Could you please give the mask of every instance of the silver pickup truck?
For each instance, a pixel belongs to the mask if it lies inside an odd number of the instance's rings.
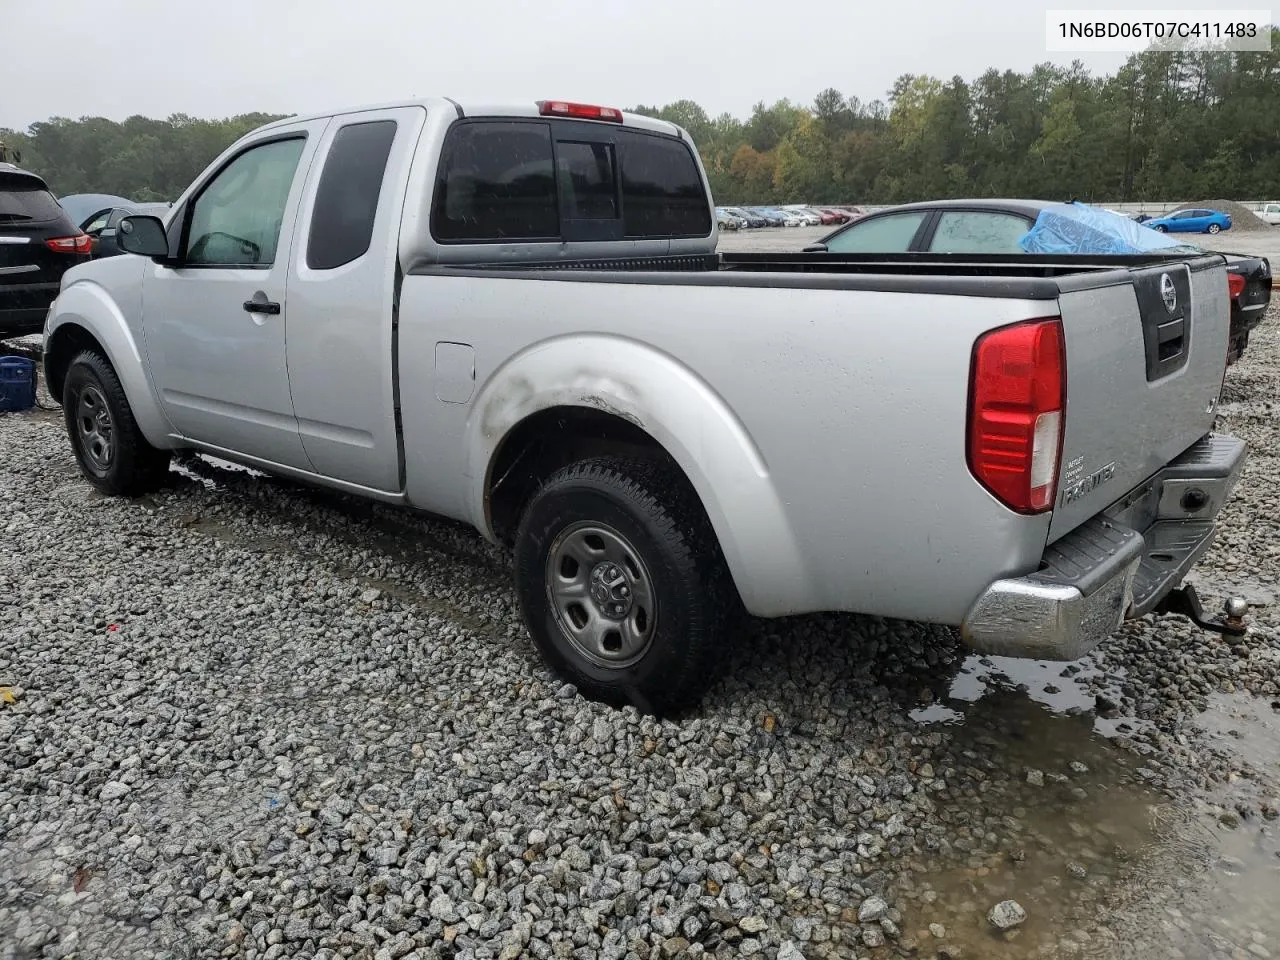
[[[173,205],[166,220],[134,215],[120,224],[122,255],[69,270],[45,324],[45,372],[85,477],[106,494],[136,495],[164,481],[173,450],[197,451],[339,491],[462,520],[513,548],[515,584],[529,631],[548,662],[590,696],[661,712],[696,702],[732,643],[733,616],[848,611],[956,625],[974,650],[1039,658],[1076,659],[1131,618],[1159,609],[1187,612],[1212,626],[1178,584],[1205,548],[1246,455],[1242,441],[1211,433],[1225,367],[1230,302],[1220,256],[1092,259],[717,255],[713,205],[702,164],[686,132],[666,122],[562,100],[499,107],[436,99],[279,121],[249,134],[220,155]]]

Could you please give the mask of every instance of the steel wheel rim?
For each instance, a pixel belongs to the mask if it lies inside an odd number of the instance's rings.
[[[652,578],[640,554],[622,534],[608,525],[594,521],[582,521],[567,526],[554,540],[548,553],[545,575],[547,598],[560,631],[581,654],[595,665],[610,669],[624,669],[642,658],[652,643],[657,621],[657,601]]]
[[[76,401],[75,418],[81,450],[92,468],[99,473],[104,473],[110,468],[114,453],[114,424],[104,396],[96,386],[86,385],[80,391]]]

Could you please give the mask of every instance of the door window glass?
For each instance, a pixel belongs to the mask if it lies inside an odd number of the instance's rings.
[[[82,228],[85,233],[91,235],[95,235],[101,232],[107,225],[113,211],[108,209],[100,212],[87,224]]]
[[[925,211],[920,211],[867,219],[860,221],[828,241],[827,248],[830,253],[898,253],[907,252],[915,235],[926,215]]]
[[[301,137],[267,143],[253,147],[236,157],[210,181],[193,204],[184,258],[185,262],[198,265],[242,266],[268,266],[274,262],[288,199],[304,143]]]
[[[1030,228],[1029,222],[1018,215],[994,212],[964,211],[951,211],[941,213],[931,246],[931,251],[937,253],[1023,253],[1018,241]]]

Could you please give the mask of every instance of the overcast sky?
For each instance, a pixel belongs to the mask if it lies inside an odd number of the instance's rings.
[[[1071,61],[1072,56],[1045,52],[1045,10],[1072,2],[924,0],[414,0],[0,0],[0,30],[5,36],[0,64],[0,127],[22,128],[51,116],[162,117],[178,112],[207,118],[254,111],[292,113],[435,94],[487,100],[574,99],[622,107],[692,98],[712,113],[748,114],[753,103],[787,97],[806,104],[827,85],[867,101],[884,97],[894,78],[905,72],[973,78],[989,67],[1024,70],[1043,60]],[[1110,71],[1124,61],[1121,55],[1081,57],[1094,70]],[[1125,7],[1179,6],[1128,0]]]

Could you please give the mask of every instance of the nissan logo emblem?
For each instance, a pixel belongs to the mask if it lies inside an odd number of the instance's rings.
[[[1174,283],[1170,275],[1166,273],[1161,276],[1160,285],[1161,296],[1166,307],[1169,313],[1173,313],[1177,305],[1177,295]]]

